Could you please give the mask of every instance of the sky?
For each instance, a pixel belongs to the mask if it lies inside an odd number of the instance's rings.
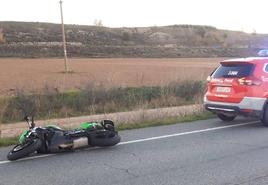
[[[101,20],[104,26],[111,27],[135,27],[158,26],[181,24],[206,25],[213,26],[222,29],[244,31],[250,33],[268,33],[268,25],[266,19],[268,16],[268,0],[63,0],[64,24],[73,24],[94,25],[95,20]],[[60,23],[60,9],[59,0],[0,0],[1,5],[0,16],[0,21],[22,21],[45,22]]]

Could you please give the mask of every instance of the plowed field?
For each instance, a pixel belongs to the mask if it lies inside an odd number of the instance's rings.
[[[87,86],[90,87],[102,86],[106,87],[117,86],[133,86],[156,85],[164,85],[173,81],[181,81],[186,79],[195,80],[205,80],[207,76],[219,63],[223,59],[217,58],[193,58],[165,59],[144,59],[140,58],[116,59],[90,59],[86,58],[80,59],[69,59],[69,64],[70,68],[73,72],[69,74],[64,74],[64,61],[61,59],[19,59],[9,58],[7,59],[0,59],[0,95],[10,95],[20,90],[29,91],[40,91],[46,87],[51,88],[56,88],[61,91],[64,90],[82,88]]]

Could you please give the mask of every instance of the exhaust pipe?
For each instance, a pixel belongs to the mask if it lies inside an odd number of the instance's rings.
[[[73,146],[74,150],[75,148],[79,148],[84,147],[89,145],[88,140],[88,138],[86,137],[83,137],[73,140]]]

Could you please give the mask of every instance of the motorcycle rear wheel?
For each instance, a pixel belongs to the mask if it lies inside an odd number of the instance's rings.
[[[90,145],[95,146],[104,147],[113,146],[119,143],[121,139],[121,137],[116,133],[112,133],[111,135],[109,134],[110,135],[106,135],[102,137],[100,137],[95,135],[90,137]]]
[[[16,160],[20,158],[22,158],[34,152],[40,148],[42,143],[43,142],[39,139],[35,139],[34,141],[28,142],[24,144],[20,144],[16,145],[9,153],[8,152],[7,159],[11,161]]]

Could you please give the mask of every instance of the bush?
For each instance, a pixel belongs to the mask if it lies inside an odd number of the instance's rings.
[[[171,83],[165,86],[127,87],[116,87],[109,89],[89,87],[79,90],[60,93],[57,89],[45,89],[42,94],[28,94],[22,91],[19,92],[15,97],[11,97],[5,100],[8,103],[0,104],[0,109],[2,110],[1,117],[1,122],[11,122],[18,121],[26,115],[33,115],[40,119],[49,118],[63,117],[76,116],[90,114],[107,113],[133,110],[141,107],[146,108],[154,108],[172,106],[177,106],[179,105],[193,103],[198,97],[203,96],[204,88],[204,84],[200,81],[187,81],[179,83]]]

